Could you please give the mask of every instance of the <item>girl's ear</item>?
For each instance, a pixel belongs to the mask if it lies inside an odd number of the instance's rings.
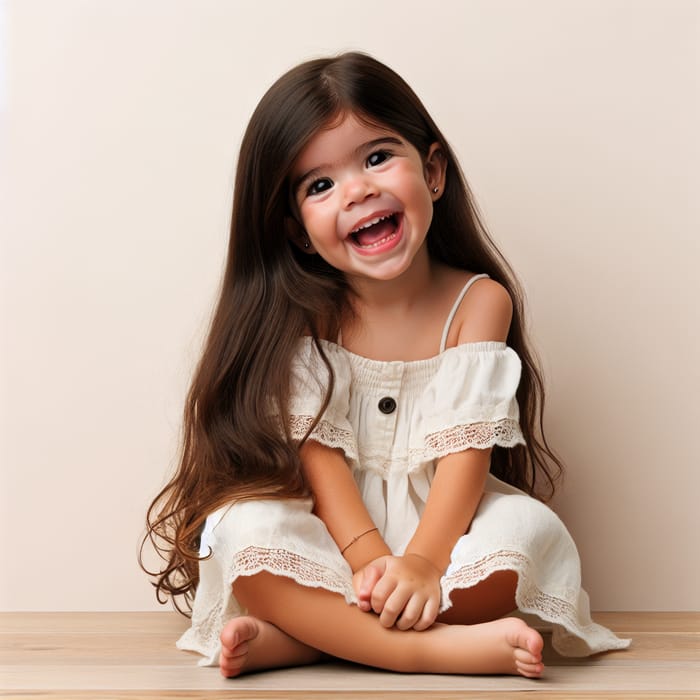
[[[295,218],[289,216],[285,218],[285,230],[288,239],[303,252],[309,254],[315,254],[316,252],[308,236],[303,228]]]
[[[428,184],[433,201],[437,201],[442,195],[444,191],[446,175],[447,161],[439,143],[435,142],[430,147],[424,163],[424,170],[427,186]]]

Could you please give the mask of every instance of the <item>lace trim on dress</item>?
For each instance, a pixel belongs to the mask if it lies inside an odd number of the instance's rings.
[[[327,446],[341,449],[349,456],[355,457],[356,453],[354,435],[352,431],[340,428],[325,420],[321,420],[315,427],[309,437]],[[292,415],[289,422],[290,432],[293,439],[300,440],[305,436],[316,418],[312,416],[304,415]]]
[[[575,605],[571,601],[578,600],[578,590],[564,590],[560,598],[544,592],[534,583],[533,566],[529,558],[520,552],[509,550],[501,550],[490,554],[477,562],[459,567],[457,570],[442,578],[442,599],[440,613],[453,606],[449,597],[453,590],[472,587],[482,581],[497,570],[514,570],[518,575],[518,584],[516,592],[516,602],[518,610],[525,613],[534,614],[542,619],[555,625],[552,640],[552,644],[557,652],[566,656],[582,656],[608,649],[621,649],[629,646],[629,640],[619,639],[609,630],[593,622],[581,624]]]
[[[324,565],[289,550],[250,546],[234,555],[229,570],[229,578],[231,582],[240,576],[252,575],[264,570],[276,575],[292,578],[297,583],[310,587],[323,589],[342,594],[348,603],[356,602],[356,597],[348,579],[341,574]]]
[[[200,666],[209,665],[217,663],[219,646],[219,635],[225,623],[230,616],[225,614],[223,601],[219,599],[207,610],[206,614],[196,618],[193,616],[191,626],[176,643],[178,649],[198,652],[207,658],[198,661]]]
[[[315,588],[321,588],[343,595],[349,604],[358,602],[348,578],[324,565],[285,549],[274,549],[254,546],[250,546],[238,552],[233,556],[225,578],[226,582],[225,588],[229,590],[231,585],[238,577],[251,575],[266,571],[278,576],[285,576],[302,585]],[[208,657],[201,665],[215,664],[219,646],[219,633],[228,619],[243,612],[234,605],[226,608],[224,599],[218,598],[201,617],[193,617],[191,627],[178,642],[178,648],[196,651]]]
[[[498,570],[514,570],[518,576],[516,603],[521,612],[535,615],[553,625],[552,644],[557,652],[566,656],[579,657],[606,650],[627,648],[631,641],[618,638],[613,632],[591,621],[586,613],[581,620],[574,603],[579,597],[579,590],[565,589],[557,596],[544,592],[537,586],[533,562],[521,552],[503,549],[492,553],[473,563],[462,565],[441,579],[442,599],[440,613],[451,607],[450,594],[455,590],[473,587]],[[226,587],[230,592],[230,585],[238,576],[251,575],[264,570],[274,574],[288,577],[305,586],[324,589],[341,594],[349,604],[357,602],[349,577],[324,565],[288,550],[251,546],[235,554],[226,576]],[[196,651],[208,657],[200,662],[201,666],[216,664],[219,647],[219,633],[227,620],[242,612],[233,599],[218,598],[202,615],[193,618],[191,627],[178,642],[178,648]]]
[[[425,443],[437,456],[441,456],[471,448],[484,449],[497,445],[505,447],[512,447],[518,444],[524,444],[524,440],[517,420],[506,418],[498,421],[480,422],[454,426],[426,435]]]
[[[454,426],[426,435],[424,447],[409,449],[407,454],[403,456],[380,455],[361,452],[358,456],[354,435],[352,431],[341,428],[326,420],[321,420],[316,426],[309,437],[327,446],[342,449],[347,457],[359,468],[358,461],[362,464],[362,471],[372,471],[385,477],[394,472],[412,473],[421,470],[425,463],[444,456],[471,448],[484,449],[497,445],[504,447],[510,447],[525,443],[517,419],[506,418],[497,421],[479,422]],[[307,415],[291,415],[289,425],[292,439],[299,440],[304,437],[314,421],[314,417]]]
[[[373,471],[385,478],[392,473],[398,472],[411,474],[423,470],[426,463],[444,456],[472,448],[483,449],[496,445],[510,447],[525,443],[517,420],[508,418],[497,421],[473,423],[455,426],[429,434],[425,439],[425,447],[410,448],[405,456],[360,453],[361,471]]]

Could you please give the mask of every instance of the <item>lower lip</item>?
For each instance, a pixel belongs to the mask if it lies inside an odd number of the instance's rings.
[[[371,246],[363,247],[358,245],[353,242],[353,248],[360,254],[366,256],[372,256],[381,254],[389,251],[396,247],[401,241],[403,234],[403,217],[401,217],[399,224],[395,232],[380,242],[376,243]]]

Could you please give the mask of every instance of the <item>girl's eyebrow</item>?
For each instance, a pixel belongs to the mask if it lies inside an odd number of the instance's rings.
[[[361,144],[353,150],[351,157],[355,157],[382,144],[391,144],[400,146],[404,145],[404,141],[396,137],[387,135]],[[297,177],[292,184],[292,191],[295,195],[303,183],[321,173],[321,172],[330,168],[331,164],[322,164]]]

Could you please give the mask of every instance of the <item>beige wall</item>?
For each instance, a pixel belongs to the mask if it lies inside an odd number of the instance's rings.
[[[0,610],[138,610],[155,608],[152,592],[134,560],[145,507],[174,462],[183,396],[218,282],[226,241],[235,152],[250,111],[273,78],[301,59],[349,48],[366,50],[398,69],[424,99],[459,154],[493,233],[521,276],[529,293],[532,324],[548,375],[550,438],[569,463],[568,478],[555,504],[579,544],[594,609],[699,609],[700,572],[698,549],[700,474],[697,453],[700,327],[698,316],[700,3],[691,0],[507,1],[355,0],[351,3],[142,0],[17,0],[5,3],[2,132],[2,235],[0,242],[0,552]]]

